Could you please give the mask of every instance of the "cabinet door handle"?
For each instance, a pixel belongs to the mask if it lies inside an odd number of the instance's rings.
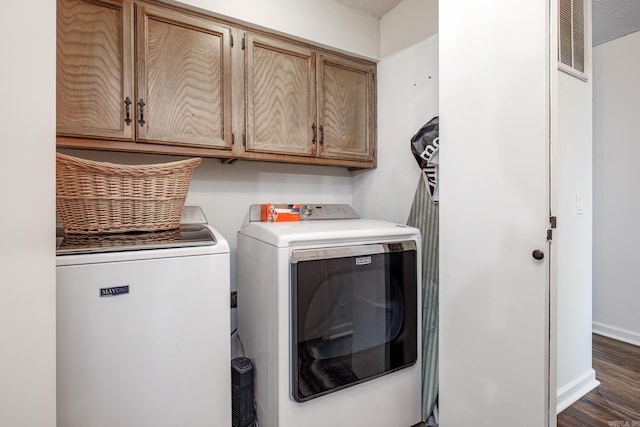
[[[324,130],[323,125],[321,125],[319,126],[320,134],[320,145],[323,145],[324,141]]]
[[[314,122],[312,125],[313,136],[312,139],[312,143],[315,144],[316,142],[316,135],[317,137],[316,126]]]
[[[139,118],[138,122],[140,126],[144,126],[145,122],[144,117],[144,106],[146,105],[142,98],[141,98],[138,103],[139,109]]]
[[[130,112],[130,106],[132,103],[129,97],[126,97],[124,101],[125,107],[125,117],[124,121],[128,127],[131,123]]]

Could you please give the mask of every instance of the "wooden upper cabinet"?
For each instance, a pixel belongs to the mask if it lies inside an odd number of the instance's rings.
[[[315,55],[313,51],[305,47],[258,35],[247,33],[245,45],[246,65],[246,151],[301,156],[310,156],[315,154],[314,134],[316,113],[315,104]]]
[[[57,131],[58,135],[84,136],[131,140],[134,136],[134,110],[132,104],[127,108],[127,100],[134,102],[133,73],[133,43],[132,38],[133,16],[133,6],[130,0],[119,1],[57,0],[57,29],[56,50],[57,58],[56,79],[57,107],[56,111]],[[126,119],[128,115],[132,121],[127,124]]]
[[[375,83],[374,66],[348,60],[340,57],[324,54],[320,54],[318,58],[317,79],[318,99],[319,147],[319,156],[323,158],[333,158],[349,160],[373,161],[375,152]]]
[[[375,166],[375,65],[362,61],[352,60],[310,48],[303,44],[247,33],[246,38],[246,117],[247,129],[246,152],[254,154],[250,158],[274,160],[273,155],[281,155],[275,160],[292,161],[283,156],[306,156],[305,163],[328,164],[335,160],[356,163],[363,167]]]
[[[230,28],[214,21],[191,16],[168,9],[146,4],[138,4],[136,20],[137,42],[137,94],[136,105],[138,116],[138,141],[149,141],[166,144],[230,149],[232,144],[231,125],[231,37]]]
[[[375,114],[375,64],[307,43],[215,17],[160,0],[57,0],[57,111],[57,146],[165,154],[219,157],[230,161],[241,159],[365,168],[376,167]]]

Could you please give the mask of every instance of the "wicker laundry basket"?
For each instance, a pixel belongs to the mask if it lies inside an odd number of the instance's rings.
[[[201,163],[200,158],[150,165],[124,165],[93,161],[56,153],[56,207],[66,234],[92,234],[171,230],[179,227],[185,201],[192,177],[193,169]]]
[[[162,244],[169,244],[182,242],[182,235],[179,229],[163,230],[164,231],[142,232],[113,233],[105,234],[66,234],[57,249],[81,249],[90,248],[95,249],[108,248],[141,247]]]

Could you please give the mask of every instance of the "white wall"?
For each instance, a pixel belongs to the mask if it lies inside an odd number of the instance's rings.
[[[555,298],[556,366],[557,412],[561,412],[599,384],[592,368],[592,340],[591,327],[592,305],[592,224],[593,220],[592,199],[592,50],[588,48],[585,57],[585,70],[587,82],[556,69],[556,61],[553,65],[552,85],[555,89],[553,106],[552,167],[553,171],[552,186],[552,214],[556,216],[558,224],[553,236],[554,278],[556,284],[553,294]],[[591,46],[591,3],[587,1],[585,41],[586,46]]]
[[[324,0],[307,0],[303,1],[295,0],[184,0],[180,3],[189,5],[242,21],[270,29],[335,48],[374,59],[379,58],[379,20],[337,2]]]
[[[438,34],[438,0],[405,0],[380,19],[380,55],[382,60],[388,57],[419,42]]]
[[[2,197],[2,208],[0,212],[0,228],[3,241],[0,247],[0,289],[2,293],[0,300],[0,426],[38,427],[55,426],[55,270],[54,197],[55,103],[55,2],[48,0],[38,0],[34,2],[1,2],[0,7],[0,50],[3,54],[0,88],[2,94],[0,138],[0,193]]]
[[[438,114],[438,49],[437,26],[438,2],[434,0],[405,0],[380,20],[380,45],[384,55],[378,65],[377,87],[378,91],[378,166],[376,170],[354,173],[353,186],[353,207],[364,217],[381,219],[406,224],[420,174],[420,170],[411,152],[410,139],[427,121]]]
[[[558,71],[557,110],[556,120],[557,134],[554,144],[554,155],[556,203],[554,213],[558,219],[558,229],[554,231],[554,240],[557,257],[557,364],[558,412],[563,410],[599,384],[595,378],[595,372],[592,368],[592,338],[591,327],[592,305],[592,226],[593,217],[592,186],[592,85],[590,56],[587,56],[587,73],[590,79],[586,82]],[[582,197],[582,213],[578,212],[578,197]]]
[[[638,162],[640,158],[640,82],[640,31],[594,47],[593,94],[594,107],[593,122],[593,143],[594,147],[593,166],[594,181],[593,190],[594,207],[593,276],[593,330],[597,333],[640,345],[640,311],[637,304],[640,299],[640,273],[637,269],[640,238],[640,200],[637,187],[640,177]]]

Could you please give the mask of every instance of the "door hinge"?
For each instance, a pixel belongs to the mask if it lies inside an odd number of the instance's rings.
[[[234,47],[234,38],[232,34],[230,37],[231,47]]]
[[[246,149],[246,134],[243,134],[242,139],[243,145]]]
[[[547,229],[546,236],[547,241],[552,241],[553,235],[553,229],[556,229],[557,225],[557,217],[555,216],[550,216],[549,221],[550,227],[551,228]]]
[[[233,146],[235,143],[235,136],[232,132],[232,136],[231,140]]]
[[[245,48],[245,39],[243,36],[241,44],[242,50],[246,49]]]

